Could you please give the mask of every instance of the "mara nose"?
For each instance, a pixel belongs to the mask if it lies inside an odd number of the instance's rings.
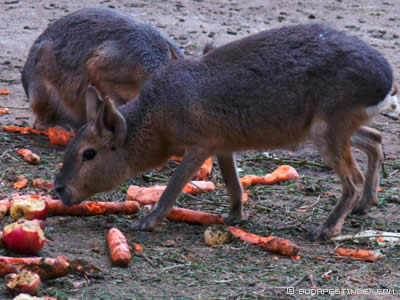
[[[62,195],[65,194],[66,190],[67,190],[65,186],[57,186],[59,187],[55,187],[55,190],[58,195],[62,198]]]

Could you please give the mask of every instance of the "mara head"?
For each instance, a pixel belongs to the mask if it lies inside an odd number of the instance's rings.
[[[128,172],[126,161],[127,156],[124,147],[127,137],[127,126],[124,118],[109,99],[102,99],[96,89],[92,87],[88,87],[86,94],[86,110],[88,122],[79,130],[76,137],[70,142],[65,151],[63,159],[63,165],[59,173],[56,177],[54,186],[56,191],[65,205],[73,205],[81,202],[90,196],[96,193],[109,190],[116,185],[125,179]]]

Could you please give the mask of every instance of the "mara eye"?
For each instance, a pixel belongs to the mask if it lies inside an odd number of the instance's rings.
[[[96,155],[96,151],[93,149],[88,149],[84,151],[82,156],[82,160],[85,161],[94,159],[94,158]]]

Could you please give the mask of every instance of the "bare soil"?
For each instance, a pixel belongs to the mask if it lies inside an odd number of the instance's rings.
[[[101,269],[102,275],[96,278],[86,277],[76,274],[44,282],[40,294],[65,299],[159,299],[163,298],[192,299],[307,299],[312,296],[300,294],[301,290],[314,286],[321,289],[368,289],[369,295],[350,295],[347,290],[340,295],[334,295],[335,290],[327,291],[312,298],[396,299],[400,292],[400,245],[379,244],[373,240],[353,240],[345,242],[308,242],[304,237],[306,233],[326,218],[342,191],[337,176],[324,163],[311,145],[307,144],[294,149],[270,152],[268,156],[259,152],[243,153],[237,156],[240,174],[265,174],[282,164],[289,164],[296,168],[301,177],[300,181],[268,186],[254,186],[250,188],[250,205],[246,207],[249,220],[236,225],[242,229],[265,236],[271,234],[292,240],[301,247],[299,260],[277,256],[259,248],[236,240],[219,248],[212,248],[203,243],[203,233],[206,227],[165,221],[157,232],[129,232],[128,225],[132,220],[144,215],[145,211],[133,216],[114,216],[48,218],[46,230],[47,244],[40,254],[44,257],[66,256],[70,258],[82,258]],[[199,56],[207,41],[219,45],[258,31],[288,24],[321,21],[360,37],[381,51],[392,64],[397,82],[399,77],[400,7],[398,0],[318,0],[296,1],[292,0],[166,1],[160,0],[138,1],[113,0],[63,1],[4,0],[0,2],[0,89],[10,89],[10,95],[0,95],[0,107],[8,107],[11,113],[0,116],[0,124],[31,124],[31,114],[20,80],[20,73],[31,44],[49,23],[66,14],[82,7],[113,7],[128,13],[138,20],[152,24],[173,38],[184,50],[187,56]],[[400,170],[399,121],[380,116],[370,125],[381,131],[384,137],[385,167],[382,171],[380,202],[367,216],[349,216],[344,223],[343,233],[354,233],[367,229],[400,232],[400,201],[399,194]],[[64,149],[49,146],[46,137],[9,133],[0,129],[0,200],[16,191],[11,187],[21,173],[31,180],[35,178],[54,179]],[[111,265],[105,238],[107,232],[113,225],[125,232],[130,244],[137,242],[145,248],[143,253],[134,255],[129,268],[118,268]],[[217,184],[217,191],[195,197],[181,196],[177,206],[223,214],[228,212],[228,200],[217,165],[210,179]],[[171,162],[164,168],[133,178],[112,192],[96,195],[96,199],[123,201],[128,184],[148,186],[167,182],[177,163]],[[379,262],[371,263],[339,257],[333,252],[337,246],[377,250],[383,257]],[[40,166],[30,166],[14,152],[21,147],[30,148],[40,155],[42,159]],[[0,278],[0,299],[12,299],[4,287],[4,280]],[[356,159],[364,169],[367,157],[355,151]],[[42,191],[29,185],[22,193],[38,193]],[[295,286],[295,294],[291,295],[285,289],[289,286]],[[297,211],[300,207],[314,205],[304,211]],[[12,222],[7,216],[0,226]],[[0,255],[13,255],[1,248]],[[392,293],[384,295],[384,289],[390,289]]]

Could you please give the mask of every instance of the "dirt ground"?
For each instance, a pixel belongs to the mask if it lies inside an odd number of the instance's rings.
[[[206,227],[165,221],[158,232],[129,232],[128,225],[132,220],[144,215],[144,211],[132,216],[112,216],[48,218],[46,230],[47,244],[40,254],[44,257],[55,257],[59,255],[86,260],[101,269],[101,276],[87,277],[76,274],[44,282],[40,294],[65,299],[276,299],[311,299],[309,288],[330,289],[312,298],[395,299],[400,295],[400,246],[363,239],[344,242],[309,242],[304,237],[307,232],[326,218],[341,193],[339,182],[332,170],[326,166],[312,146],[307,144],[294,149],[270,152],[268,156],[260,152],[244,153],[238,156],[240,174],[265,174],[282,164],[289,164],[296,168],[301,177],[299,181],[270,186],[255,186],[250,188],[250,205],[246,207],[249,220],[236,225],[245,230],[266,236],[271,234],[290,239],[301,247],[299,260],[276,256],[259,248],[236,240],[219,248],[212,248],[203,243],[203,233]],[[134,1],[117,0],[87,1],[65,0],[53,1],[4,0],[0,2],[0,89],[9,89],[10,95],[0,95],[0,108],[8,106],[10,113],[0,116],[0,124],[31,124],[31,114],[20,80],[20,73],[31,44],[49,23],[66,14],[82,7],[112,7],[128,13],[138,20],[152,24],[171,37],[181,46],[187,56],[198,56],[208,41],[220,45],[258,31],[284,25],[318,21],[324,22],[362,38],[381,51],[392,64],[397,84],[400,77],[400,3],[396,0],[293,0],[166,1],[162,0]],[[396,232],[400,229],[400,201],[399,194],[400,170],[399,121],[380,116],[370,125],[382,132],[384,139],[385,167],[382,171],[380,202],[367,216],[349,216],[344,223],[343,233],[354,233],[368,229]],[[8,133],[0,128],[0,200],[15,192],[12,185],[22,173],[31,180],[37,178],[54,179],[64,149],[49,146],[46,137]],[[129,268],[115,268],[111,264],[105,239],[106,232],[115,225],[125,233],[131,246],[135,241],[144,247],[144,253],[134,255]],[[181,196],[177,206],[223,214],[228,212],[227,196],[216,164],[211,178],[217,185],[217,191],[196,197]],[[166,183],[177,163],[171,162],[160,171],[152,171],[132,179],[112,192],[97,195],[95,199],[123,201],[128,184],[149,185]],[[338,246],[376,250],[383,256],[381,261],[373,263],[341,258],[333,252]],[[42,160],[39,166],[28,165],[14,152],[21,147],[28,147],[41,155]],[[0,299],[11,299],[4,286],[4,280],[0,278]],[[364,169],[367,157],[355,151],[356,159]],[[29,185],[23,193],[42,192]],[[350,289],[337,296],[335,289]],[[0,249],[0,255],[12,255],[4,249]],[[0,226],[12,222],[7,216]],[[296,289],[293,295],[287,289],[290,285]],[[362,291],[357,289],[364,289],[364,294],[350,295]],[[309,206],[305,211],[298,209],[303,206]]]

